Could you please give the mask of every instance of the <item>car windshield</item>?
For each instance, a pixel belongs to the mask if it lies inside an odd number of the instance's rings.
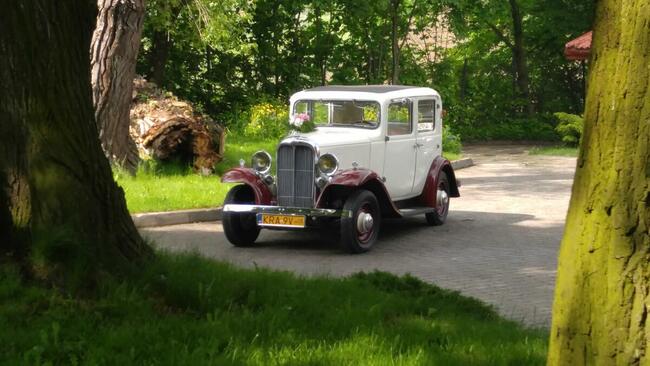
[[[349,100],[345,101],[337,100],[301,100],[295,103],[292,118],[299,116],[301,118],[311,120],[318,126],[340,126],[347,127],[376,128],[379,124],[380,107],[378,102],[372,101],[365,101]]]

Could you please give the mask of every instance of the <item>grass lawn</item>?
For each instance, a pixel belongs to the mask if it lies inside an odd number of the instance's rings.
[[[250,158],[253,153],[261,149],[274,151],[276,143],[263,141],[244,141],[243,139],[233,138],[228,143],[223,161],[216,167],[214,176],[203,177],[193,173],[190,169],[180,168],[176,165],[151,169],[140,169],[134,178],[124,173],[116,172],[114,175],[119,185],[124,189],[129,211],[133,213],[163,211],[198,208],[216,207],[221,206],[226,194],[232,185],[220,183],[220,175],[232,167],[239,165],[239,159],[243,157],[250,166]]]
[[[343,279],[301,278],[291,274],[260,269],[244,270],[191,255],[160,254],[154,263],[143,266],[138,273],[124,282],[107,280],[97,293],[81,299],[67,296],[55,290],[21,282],[16,274],[6,267],[0,269],[0,352],[4,364],[204,365],[543,365],[547,350],[547,331],[528,329],[499,317],[493,310],[476,300],[426,284],[412,277],[397,277],[383,273],[359,274]]]
[[[545,147],[536,147],[532,148],[529,152],[530,155],[539,155],[556,156],[573,157],[577,157],[578,153],[578,148],[558,146],[549,146]]]
[[[135,177],[119,172],[114,173],[117,182],[124,189],[129,211],[133,213],[165,211],[185,209],[217,207],[222,205],[225,196],[232,185],[220,183],[220,176],[229,169],[239,165],[239,159],[243,158],[249,167],[252,154],[259,150],[266,150],[274,156],[278,141],[269,141],[251,140],[240,137],[232,137],[227,140],[224,158],[216,167],[214,176],[204,177],[193,173],[191,169],[181,168],[177,166],[157,167],[153,169],[140,169]],[[445,153],[445,157],[450,160],[460,159],[460,154]]]

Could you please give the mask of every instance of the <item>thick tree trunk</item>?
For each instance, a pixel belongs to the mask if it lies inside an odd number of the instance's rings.
[[[392,50],[392,69],[391,84],[395,85],[399,84],[400,70],[400,50],[398,29],[399,25],[398,23],[399,19],[399,8],[401,0],[390,0],[391,22],[391,28]]]
[[[151,249],[142,241],[127,211],[123,192],[113,180],[110,166],[101,148],[93,110],[88,53],[96,12],[96,2],[92,0],[73,2],[54,2],[47,0],[27,0],[16,6],[7,7],[0,15],[0,115],[4,116],[0,128],[0,233],[3,252],[15,255],[1,258],[17,261],[31,268],[27,255],[36,243],[44,255],[37,274],[48,277],[50,268],[56,270],[55,278],[69,270],[57,260],[74,257],[84,261],[89,270],[113,270],[151,255]]]
[[[527,55],[524,43],[523,20],[517,0],[509,0],[513,25],[513,29],[514,41],[512,49],[513,55],[513,60],[515,68],[515,74],[516,81],[521,98],[525,100],[526,104],[526,112],[529,117],[533,116],[534,112],[534,108],[530,94],[529,75],[527,61]]]
[[[125,167],[133,171],[136,167],[139,160],[136,146],[130,136],[129,129],[130,124],[129,117],[130,106],[132,99],[132,89],[137,57],[143,25],[144,11],[144,0],[98,0],[98,7],[99,11],[91,45],[91,78],[93,89],[93,101],[95,105],[95,115],[99,131],[100,140],[105,153],[111,162]]]
[[[650,303],[650,97],[650,7],[646,0],[601,0],[598,6],[594,36],[593,66],[590,71],[585,117],[585,129],[560,256],[548,361],[548,365],[645,365],[650,363],[648,316]]]

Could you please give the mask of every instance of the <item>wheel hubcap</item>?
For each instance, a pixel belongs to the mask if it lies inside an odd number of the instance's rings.
[[[360,234],[365,234],[371,231],[372,231],[374,221],[372,215],[369,213],[365,212],[361,212],[358,216],[357,221],[357,229]]]
[[[437,208],[440,213],[444,213],[449,202],[449,197],[447,191],[439,188],[437,191],[437,197],[436,201],[437,205]]]

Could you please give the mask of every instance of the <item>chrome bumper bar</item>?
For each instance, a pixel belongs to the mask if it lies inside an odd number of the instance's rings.
[[[302,215],[313,218],[320,217],[345,218],[352,217],[352,212],[348,210],[343,210],[320,208],[303,208],[293,207],[271,206],[261,205],[239,204],[228,204],[223,206],[223,212],[254,213],[272,214],[293,215]]]

